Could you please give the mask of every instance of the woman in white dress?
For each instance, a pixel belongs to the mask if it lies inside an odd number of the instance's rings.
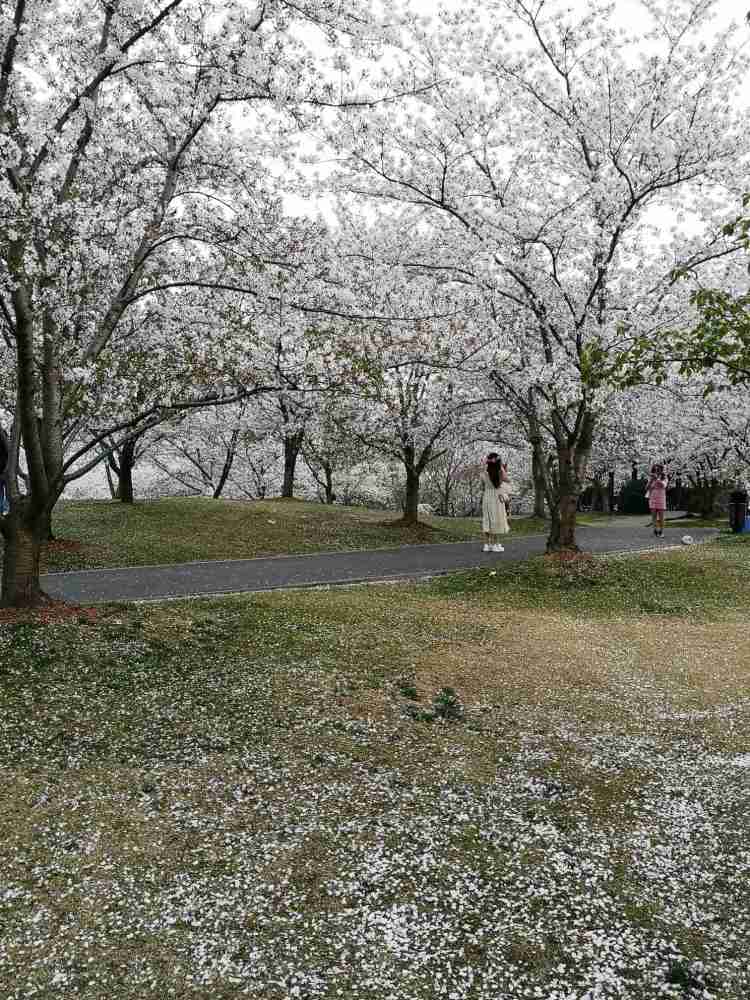
[[[499,536],[509,532],[505,500],[505,493],[508,489],[506,485],[509,481],[507,466],[502,463],[497,453],[490,453],[487,457],[486,469],[482,474],[482,481],[484,489],[482,500],[482,525],[485,536],[484,552],[503,552],[504,548],[499,541]]]

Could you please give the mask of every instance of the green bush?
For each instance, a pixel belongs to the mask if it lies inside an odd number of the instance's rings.
[[[728,491],[725,486],[718,483],[714,483],[697,486],[691,486],[688,491],[687,500],[687,511],[706,519],[720,516],[728,511]]]
[[[649,513],[648,501],[645,497],[645,492],[647,485],[647,480],[645,478],[636,480],[629,480],[624,484],[620,490],[618,507],[619,512],[625,514],[645,514]]]

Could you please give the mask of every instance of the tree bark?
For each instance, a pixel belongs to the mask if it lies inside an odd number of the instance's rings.
[[[220,498],[234,462],[240,433],[239,428],[235,428],[232,433],[229,443],[226,450],[225,458],[219,480],[213,492],[213,498],[216,499]]]
[[[452,482],[450,476],[447,475],[443,483],[440,496],[441,497],[439,513],[443,516],[450,517],[452,488]]]
[[[321,463],[325,478],[325,500],[326,504],[331,505],[335,502],[335,495],[333,487],[333,471],[331,463],[325,460]]]
[[[22,508],[14,511],[6,517],[3,528],[4,546],[4,554],[2,570],[2,586],[0,606],[22,608],[39,606],[48,600],[41,588],[39,578],[39,565],[45,522],[45,517],[28,518]]]
[[[132,439],[126,442],[119,451],[119,465],[117,469],[118,482],[117,491],[117,499],[126,504],[134,504],[133,479],[133,470],[136,460],[135,454],[136,440]]]
[[[304,430],[300,430],[292,434],[285,435],[284,440],[284,475],[281,496],[284,498],[292,498],[293,494],[296,465],[302,442],[304,435]]]
[[[6,473],[12,511],[3,519],[2,530],[4,549],[0,605],[8,607],[31,607],[43,604],[46,600],[39,583],[39,557],[52,510],[62,488],[59,475],[61,462],[59,424],[59,373],[49,339],[45,341],[42,367],[44,416],[40,420],[37,410],[37,376],[39,367],[34,354],[34,326],[29,287],[20,280],[12,295],[15,313],[17,372],[16,418],[13,427],[8,469]],[[26,463],[28,496],[21,496],[17,489],[18,454],[22,443]]]
[[[570,448],[558,448],[557,472],[558,492],[559,500],[553,511],[552,523],[547,545],[547,552],[566,550],[575,552],[579,551],[575,536],[577,503],[580,490],[575,488],[573,476],[573,464]]]
[[[41,538],[43,543],[56,540],[52,529],[52,509],[44,513],[41,518]]]
[[[572,432],[564,428],[561,420],[556,421],[556,440],[557,462],[554,493],[556,502],[552,511],[552,524],[547,543],[547,552],[567,551],[572,552],[581,551],[576,541],[576,515],[578,498],[583,487],[593,440],[594,416],[582,399],[575,428]]]
[[[406,524],[415,526],[418,522],[418,511],[420,484],[420,474],[413,465],[406,465],[406,484],[403,519]]]

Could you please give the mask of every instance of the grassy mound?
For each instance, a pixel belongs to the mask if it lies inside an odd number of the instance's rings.
[[[205,498],[171,498],[126,505],[113,502],[91,501],[60,502],[54,514],[53,531],[59,539],[48,547],[44,555],[45,570],[58,570],[143,565],[376,548],[425,543],[477,540],[482,536],[479,519],[429,517],[415,527],[404,524],[401,517],[359,507],[334,506],[281,499],[247,502],[224,501]],[[515,533],[533,533],[545,530],[542,522],[519,518],[512,523]]]

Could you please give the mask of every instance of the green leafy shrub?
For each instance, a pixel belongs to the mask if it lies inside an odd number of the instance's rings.
[[[434,697],[431,709],[423,709],[416,705],[408,703],[402,706],[403,713],[415,721],[430,722],[440,719],[449,722],[462,721],[464,716],[464,709],[454,689],[446,686],[441,689]]]
[[[456,694],[455,690],[451,687],[443,687],[436,695],[433,701],[434,711],[435,715],[448,721],[457,721],[463,719],[463,707]]]
[[[413,680],[406,678],[400,678],[396,683],[396,687],[401,695],[412,700],[419,700],[419,694]]]
[[[649,513],[648,501],[645,497],[645,492],[647,485],[647,479],[631,480],[625,482],[620,490],[618,508],[619,512],[625,514],[644,514]]]

